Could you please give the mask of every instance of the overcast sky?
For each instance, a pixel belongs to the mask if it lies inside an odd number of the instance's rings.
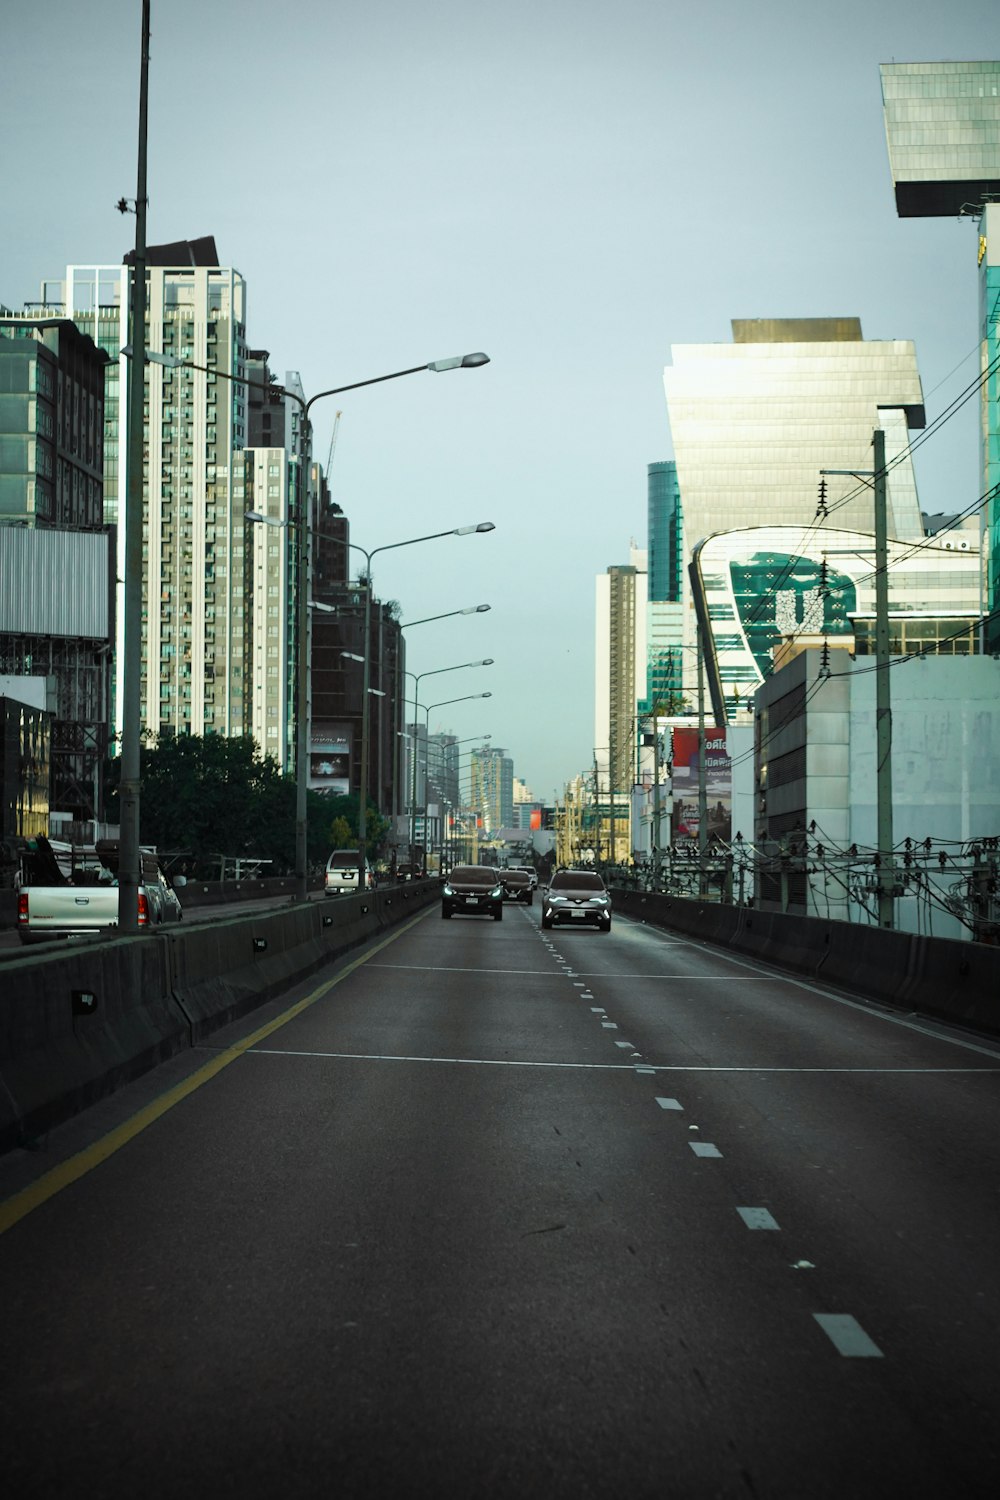
[[[454,525],[493,519],[495,534],[427,544],[375,559],[375,591],[400,602],[405,620],[486,601],[491,613],[414,629],[408,655],[416,672],[492,655],[497,665],[425,681],[425,703],[489,689],[494,697],[434,712],[430,727],[494,737],[538,796],[548,798],[593,757],[593,578],[627,556],[630,536],[646,545],[646,464],[672,455],[661,376],[672,343],[729,341],[732,317],[860,315],[865,337],[914,339],[930,418],[977,376],[977,235],[971,221],[896,219],[884,137],[878,63],[996,57],[997,0],[838,0],[616,0],[364,0],[152,0],[149,144],[150,242],[215,234],[221,258],[247,278],[249,343],[270,350],[275,371],[300,370],[306,393],[480,348],[493,362],[482,370],[420,375],[317,405],[315,454],[325,463],[336,407],[344,412],[330,481],[358,543],[369,549]],[[135,196],[140,0],[4,0],[2,31],[0,301],[18,307],[71,263],[118,262],[134,240],[134,220],[117,215],[115,200]],[[925,511],[961,509],[980,493],[975,402],[914,456]]]

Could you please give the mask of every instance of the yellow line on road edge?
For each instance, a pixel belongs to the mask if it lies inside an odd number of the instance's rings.
[[[174,1107],[261,1041],[301,1014],[362,965],[410,929],[427,914],[421,912],[278,1017],[227,1049],[100,1140],[45,1174],[34,1183],[0,1204],[0,1236],[33,1211],[101,1164]]]

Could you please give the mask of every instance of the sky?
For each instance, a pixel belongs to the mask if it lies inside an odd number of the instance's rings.
[[[214,234],[222,261],[247,279],[247,340],[270,351],[274,372],[299,371],[307,394],[478,349],[492,360],[483,369],[421,374],[319,403],[314,407],[314,455],[326,463],[336,410],[343,412],[329,481],[365,550],[488,519],[496,531],[391,551],[373,561],[376,594],[399,602],[404,622],[487,601],[491,612],[417,627],[408,638],[409,668],[419,674],[491,656],[496,664],[426,680],[422,703],[488,691],[493,696],[432,711],[431,727],[505,746],[536,797],[550,799],[593,759],[594,577],[646,542],[646,464],[673,456],[661,374],[673,344],[731,341],[731,318],[859,315],[865,338],[914,340],[930,420],[978,374],[976,240],[974,221],[897,219],[883,131],[879,63],[995,58],[999,43],[996,0],[842,0],[834,7],[807,0],[430,0],[286,0],[152,0],[149,129],[149,243]],[[4,0],[2,29],[0,302],[17,309],[72,263],[117,263],[134,242],[134,221],[114,205],[135,195],[141,0]],[[980,494],[976,402],[971,402],[913,457],[922,507],[927,512],[960,510]]]

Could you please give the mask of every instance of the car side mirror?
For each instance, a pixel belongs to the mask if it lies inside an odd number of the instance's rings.
[[[183,875],[178,875],[173,878],[173,885],[175,889],[185,887],[187,883],[187,878]]]

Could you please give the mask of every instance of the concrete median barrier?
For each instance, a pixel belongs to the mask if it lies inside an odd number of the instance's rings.
[[[136,937],[103,939],[25,955],[4,964],[0,976],[0,1151],[24,1143],[319,970],[344,953],[413,916],[437,898],[436,882],[421,882],[410,885],[405,896],[393,890],[269,910],[181,924]]]

